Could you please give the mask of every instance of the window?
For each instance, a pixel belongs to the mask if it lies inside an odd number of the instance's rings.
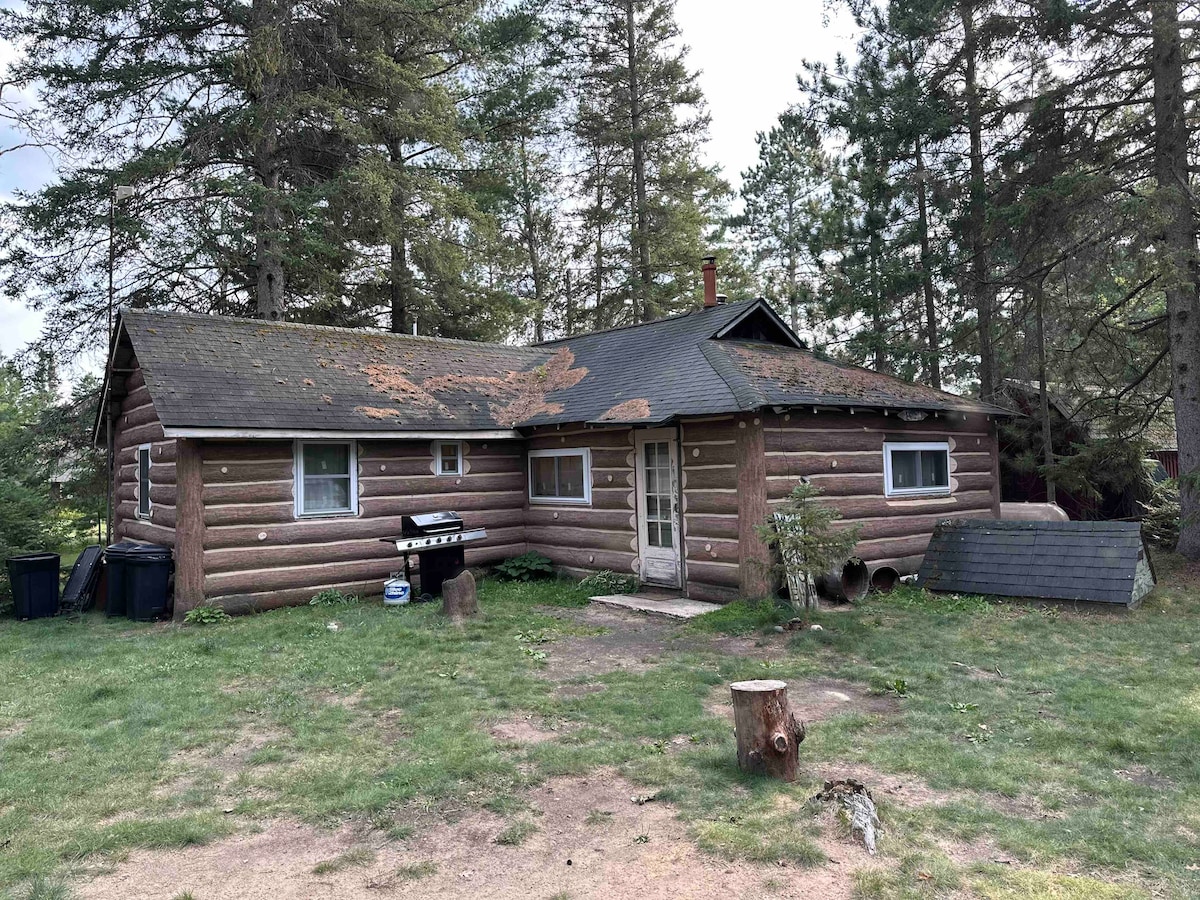
[[[357,468],[354,442],[299,442],[296,451],[296,513],[300,516],[343,515],[357,512]]]
[[[529,498],[534,501],[585,504],[590,503],[590,456],[587,448],[564,450],[535,450],[529,452]]]
[[[435,443],[435,456],[437,463],[437,474],[443,476],[456,476],[462,474],[462,459],[461,442],[455,441],[440,441]]]
[[[949,474],[949,445],[945,442],[928,443],[885,443],[885,496],[900,496],[947,493],[950,489]]]
[[[137,514],[138,518],[150,518],[152,506],[150,494],[151,488],[151,444],[143,444],[138,447],[137,456],[137,481],[138,485]]]

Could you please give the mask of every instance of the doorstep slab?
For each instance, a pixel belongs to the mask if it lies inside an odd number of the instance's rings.
[[[668,616],[676,618],[688,619],[722,608],[719,604],[693,600],[681,597],[655,597],[635,594],[594,596],[590,598],[591,602],[643,612]]]

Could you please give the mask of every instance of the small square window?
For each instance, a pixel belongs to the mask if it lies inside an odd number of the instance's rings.
[[[437,464],[437,474],[443,476],[456,476],[462,474],[462,443],[457,441],[440,441],[435,444],[435,456]]]
[[[949,446],[948,442],[912,443],[897,442],[884,444],[885,462],[885,496],[904,496],[948,493],[950,489],[949,472]]]

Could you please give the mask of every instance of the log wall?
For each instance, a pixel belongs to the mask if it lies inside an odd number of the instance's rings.
[[[994,422],[984,415],[945,415],[912,424],[884,415],[795,411],[765,416],[767,496],[773,505],[783,502],[802,475],[824,490],[823,500],[841,511],[844,523],[862,526],[856,552],[873,570],[882,565],[894,566],[902,574],[916,573],[937,520],[946,518],[999,517],[998,449]],[[890,437],[949,442],[951,492],[932,497],[885,498],[883,443]]]
[[[635,464],[633,429],[627,427],[611,428],[589,428],[582,425],[536,428],[527,441],[528,448],[534,450],[591,448],[592,501],[590,506],[526,501],[524,514],[525,536],[529,550],[544,554],[559,568],[573,575],[582,576],[594,571],[608,570],[623,574],[640,574],[636,525]],[[522,489],[526,489],[524,470],[522,468]]]
[[[296,518],[294,508],[294,444],[290,441],[205,441],[201,446],[204,515],[203,594],[231,609],[261,609],[306,602],[318,591],[328,587],[369,595],[381,593],[384,580],[403,565],[395,547],[379,539],[400,534],[402,514],[451,508],[462,514],[466,528],[487,527],[488,538],[465,546],[469,565],[485,564],[525,552],[524,515],[525,482],[523,446],[514,441],[463,441],[463,475],[436,476],[432,441],[358,441],[358,515]]]
[[[681,447],[683,534],[686,557],[687,595],[693,599],[727,602],[740,596],[740,565],[738,501],[738,459],[739,421],[746,421],[730,416],[690,419],[683,422]]]
[[[121,403],[120,412],[114,423],[114,482],[113,539],[117,541],[127,539],[155,543],[175,547],[176,503],[175,440],[166,438],[140,369],[136,369],[126,379],[127,395]],[[151,513],[149,519],[137,517],[140,490],[137,477],[137,452],[139,445],[151,443]]]

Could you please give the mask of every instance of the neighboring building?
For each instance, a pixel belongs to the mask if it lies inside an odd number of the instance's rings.
[[[217,317],[126,311],[119,318],[105,385],[116,457],[116,536],[174,546],[177,566],[176,614],[206,599],[244,609],[305,602],[324,586],[375,594],[401,560],[384,538],[400,533],[401,514],[456,509],[471,527],[486,526],[489,538],[467,550],[471,565],[536,550],[573,575],[608,568],[717,602],[766,592],[765,549],[754,530],[801,477],[809,477],[862,533],[857,553],[873,567],[886,564],[915,573],[937,518],[999,515],[996,419],[1005,411],[811,354],[764,301],[718,305],[710,293],[709,307],[674,318],[523,347]]]

